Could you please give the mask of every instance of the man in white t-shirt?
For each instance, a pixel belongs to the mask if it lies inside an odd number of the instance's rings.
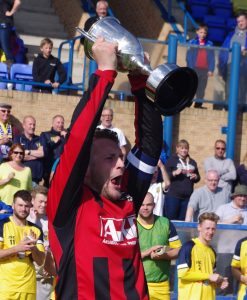
[[[127,142],[124,133],[120,129],[115,127],[112,125],[113,115],[113,110],[110,108],[107,108],[103,109],[101,117],[101,125],[97,126],[97,128],[102,129],[108,129],[117,133],[118,138],[120,147],[124,157],[125,158],[127,154],[127,148],[126,150]]]

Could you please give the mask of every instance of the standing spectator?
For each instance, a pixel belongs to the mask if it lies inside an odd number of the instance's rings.
[[[170,271],[170,260],[177,258],[181,243],[175,228],[173,224],[165,217],[158,216],[153,213],[155,205],[153,195],[148,192],[145,197],[139,211],[137,222],[138,227],[139,239],[141,254],[149,292],[149,300],[170,300],[170,294],[169,279]]]
[[[53,283],[54,279],[53,275],[55,275],[55,268],[52,255],[49,248],[48,231],[48,221],[46,213],[47,200],[47,196],[48,190],[45,186],[37,186],[31,191],[32,199],[32,207],[29,214],[27,220],[35,224],[42,229],[44,237],[45,257],[45,261],[43,265],[39,266],[35,264],[36,271],[37,287],[37,295],[36,300],[47,300],[51,299],[51,294],[53,290]]]
[[[0,299],[21,299],[36,300],[36,280],[34,262],[42,266],[44,259],[44,251],[42,230],[35,225],[27,220],[31,205],[31,196],[29,192],[24,190],[20,190],[14,194],[13,201],[13,215],[6,219],[0,221],[0,256],[1,260],[0,267]]]
[[[219,176],[216,170],[209,170],[206,174],[205,185],[195,190],[194,191],[191,196],[188,204],[185,221],[188,222],[197,221],[199,215],[205,212],[215,212],[218,207],[223,204],[230,202],[230,198],[228,193],[225,189],[218,187],[219,180]]]
[[[97,2],[96,7],[96,16],[91,17],[88,19],[87,20],[84,25],[84,30],[87,31],[89,30],[94,23],[100,19],[105,17],[107,16],[107,12],[109,5],[107,1],[101,0]]]
[[[53,164],[57,158],[59,158],[64,145],[65,139],[67,132],[64,127],[64,117],[61,115],[57,115],[53,117],[52,122],[52,126],[51,130],[46,132],[42,132],[40,136],[41,142],[44,148],[45,157],[44,162],[44,172],[43,176],[44,180],[44,185],[49,188],[49,183],[50,175]]]
[[[239,88],[239,103],[246,104],[247,102],[247,90],[246,86],[247,68],[247,16],[245,12],[240,12],[236,17],[237,25],[234,31],[230,32],[227,36],[225,40],[222,45],[223,48],[228,48],[230,51],[223,51],[225,50],[220,51],[219,56],[219,73],[223,78],[225,82],[226,98],[227,99],[229,95],[229,85],[230,73],[231,69],[230,67],[232,59],[232,55],[230,50],[231,50],[234,42],[238,42],[240,44],[242,53],[241,58],[240,65]]]
[[[239,283],[238,294],[238,300],[242,300],[246,299],[247,283],[247,255],[246,257],[247,249],[247,237],[240,239],[237,243],[235,249],[231,264],[232,269],[232,273],[235,278]]]
[[[101,115],[101,124],[96,128],[103,129],[108,129],[113,131],[117,133],[117,136],[119,141],[119,145],[122,151],[125,160],[127,153],[127,148],[126,150],[127,142],[125,136],[121,129],[117,128],[112,125],[113,117],[113,110],[110,108],[104,108]]]
[[[165,199],[165,193],[167,192],[170,185],[170,180],[164,165],[160,159],[156,168],[153,175],[150,187],[149,188],[148,192],[152,194],[154,198],[155,207],[154,208],[153,213],[158,216],[163,216],[163,212]],[[158,181],[158,177],[159,171],[160,169],[162,180],[163,181]]]
[[[176,154],[168,159],[165,166],[171,182],[169,189],[166,195],[165,206],[164,205],[165,210],[163,215],[165,215],[171,220],[185,220],[186,211],[189,199],[193,191],[194,184],[200,180],[200,177],[196,162],[189,155],[189,143],[185,140],[181,140],[177,143],[176,150]]]
[[[216,210],[216,214],[219,216],[220,220],[221,223],[232,224],[242,224],[247,225],[247,186],[243,185],[238,185],[235,188],[234,194],[233,192],[231,196],[232,201],[228,204],[222,205]]]
[[[25,155],[25,151],[23,146],[19,144],[13,144],[9,152],[9,161],[1,164],[0,167],[0,199],[7,204],[11,205],[14,194],[19,190],[32,190],[32,177],[30,168],[25,166],[23,162]]]
[[[237,176],[237,183],[243,185],[247,185],[247,151],[246,154],[244,156],[242,163],[236,168]]]
[[[0,47],[4,52],[6,56],[8,65],[14,62],[14,58],[13,54],[11,50],[11,39],[13,24],[13,16],[18,9],[21,3],[21,0],[14,0],[12,1],[4,0],[0,2]]]
[[[58,279],[56,287],[56,295],[58,299],[123,299],[137,299],[148,300],[148,295],[146,281],[141,259],[137,233],[136,216],[149,187],[154,169],[158,162],[162,145],[162,121],[160,113],[155,108],[153,103],[145,96],[146,76],[130,73],[129,78],[137,106],[135,110],[136,144],[129,154],[125,169],[123,158],[116,135],[110,130],[95,130],[107,98],[116,76],[117,54],[117,45],[107,42],[98,37],[92,48],[93,54],[98,65],[98,70],[90,76],[89,90],[85,93],[75,109],[70,128],[70,132],[50,187],[48,197],[47,213],[49,222],[49,240],[58,271]]]
[[[208,79],[209,76],[213,76],[215,65],[215,59],[213,50],[208,48],[213,46],[213,43],[207,39],[208,29],[207,25],[200,25],[196,32],[197,35],[196,38],[189,41],[190,46],[187,52],[186,60],[189,67],[195,70],[198,76],[198,87],[196,93],[196,97],[199,99],[204,99],[205,90],[207,85]],[[194,103],[194,107],[198,108],[202,108],[202,103]]]
[[[214,146],[215,154],[215,155],[211,157],[205,159],[204,164],[205,172],[209,171],[210,170],[215,170],[219,173],[220,178],[218,186],[224,188],[228,192],[230,197],[233,183],[236,178],[236,170],[233,161],[229,158],[225,158],[226,145],[225,141],[224,141],[220,139],[216,141]]]
[[[8,158],[8,153],[13,141],[13,134],[12,127],[10,121],[10,115],[12,106],[6,103],[0,103],[0,162],[4,161],[3,160]]]
[[[53,89],[55,89],[66,80],[66,72],[60,60],[52,55],[53,43],[49,38],[46,38],[41,41],[40,45],[40,49],[41,53],[34,59],[33,64],[33,68],[32,72],[34,81],[44,83],[50,85],[50,87],[44,87],[34,86],[33,91],[48,93],[51,93]],[[55,79],[56,72],[58,73],[59,79],[57,82]]]
[[[209,300],[215,299],[215,293],[216,287],[223,289],[227,288],[228,284],[227,278],[223,278],[220,274],[215,273],[216,261],[216,254],[210,245],[210,243],[216,231],[216,227],[218,220],[218,216],[214,213],[204,213],[200,215],[198,227],[199,236],[185,243],[182,247],[179,253],[178,263],[177,267],[178,271],[178,300],[192,299]]]
[[[18,143],[22,145],[24,147],[25,151],[25,156],[23,161],[24,165],[30,168],[32,173],[32,178],[33,184],[40,184],[38,183],[42,180],[43,174],[43,159],[44,155],[43,146],[41,145],[41,141],[39,136],[35,135],[36,121],[34,117],[32,116],[25,116],[22,123],[24,131],[23,134],[19,135],[14,138],[14,143]]]

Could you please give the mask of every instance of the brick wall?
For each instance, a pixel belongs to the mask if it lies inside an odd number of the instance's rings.
[[[173,141],[174,145],[180,139],[187,139],[190,144],[190,154],[198,163],[201,174],[203,178],[203,162],[204,158],[212,155],[214,142],[218,138],[226,139],[226,136],[221,134],[221,127],[227,125],[227,112],[224,111],[212,110],[209,106],[208,109],[202,110],[191,108],[187,108],[181,113],[174,117],[174,128]],[[17,122],[21,122],[25,115],[33,115],[37,121],[37,130],[38,135],[41,131],[48,130],[51,126],[51,120],[54,115],[59,114],[64,114],[66,126],[68,126],[74,108],[80,99],[76,96],[51,95],[0,90],[0,102],[5,102],[10,103],[13,107],[12,112]],[[133,102],[122,102],[115,100],[108,100],[106,106],[111,107],[114,111],[114,125],[122,129],[130,142],[132,145],[134,141],[134,131],[133,120],[134,106]],[[235,159],[238,164],[247,150],[247,112],[238,116],[238,120],[236,144],[236,154]]]

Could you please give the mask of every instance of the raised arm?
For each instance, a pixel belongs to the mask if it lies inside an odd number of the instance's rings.
[[[48,201],[47,212],[49,220],[56,226],[61,227],[66,221],[69,214],[73,213],[77,206],[82,192],[81,188],[83,183],[89,160],[92,141],[94,132],[100,118],[102,110],[116,76],[116,45],[107,43],[102,39],[98,39],[95,43],[93,47],[94,56],[98,65],[98,70],[91,76],[88,91],[84,93],[83,97],[79,102],[73,114],[68,136],[64,148],[64,150],[52,181],[48,196]]]

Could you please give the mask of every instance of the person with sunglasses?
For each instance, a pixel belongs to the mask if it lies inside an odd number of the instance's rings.
[[[205,173],[206,172],[210,170],[214,170],[217,171],[220,177],[218,186],[222,188],[226,189],[230,196],[232,190],[232,186],[234,181],[236,178],[236,170],[233,162],[230,158],[226,158],[225,155],[226,148],[226,144],[224,140],[218,139],[215,143],[214,150],[215,148],[215,152],[214,156],[207,158],[204,162]]]
[[[0,162],[8,158],[8,153],[10,148],[12,144],[13,135],[13,131],[12,127],[10,123],[10,115],[12,106],[6,103],[0,103]]]
[[[25,154],[25,150],[21,144],[13,144],[10,149],[8,154],[9,158],[9,161],[1,164],[0,167],[0,198],[5,204],[10,205],[12,204],[13,196],[17,191],[22,190],[32,190],[32,177],[30,168],[25,166],[23,162]]]

